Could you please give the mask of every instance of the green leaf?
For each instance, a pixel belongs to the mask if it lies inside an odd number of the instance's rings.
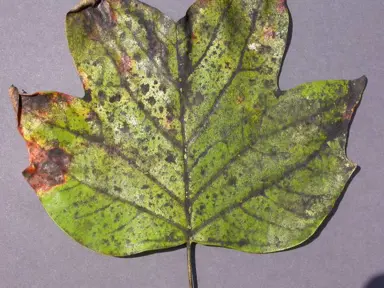
[[[186,16],[176,23],[159,11],[136,0],[105,0],[101,1],[84,1],[67,15],[67,34],[69,46],[84,87],[85,95],[82,99],[55,92],[40,92],[33,95],[20,95],[14,86],[10,91],[18,117],[19,129],[28,144],[31,166],[24,171],[24,175],[35,190],[48,213],[61,228],[80,243],[100,253],[122,256],[194,243],[227,247],[253,253],[267,253],[294,247],[311,237],[330,212],[357,165],[346,158],[345,150],[349,125],[366,83],[365,77],[353,81],[333,80],[307,83],[287,91],[281,91],[278,86],[278,77],[288,37],[289,16],[284,0],[198,0],[189,9]]]

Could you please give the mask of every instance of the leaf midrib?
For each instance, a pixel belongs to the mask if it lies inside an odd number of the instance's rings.
[[[179,82],[180,118],[182,136],[184,175],[183,174],[185,194],[185,213],[187,221],[187,243],[190,243],[192,237],[195,233],[191,223],[193,198],[192,200],[189,184],[190,184],[190,170],[188,166],[189,146],[198,138],[208,125],[210,116],[215,112],[222,97],[226,92],[235,78],[241,70],[244,56],[248,42],[254,31],[256,26],[256,21],[258,16],[257,9],[252,12],[252,16],[250,28],[239,57],[238,64],[231,76],[216,97],[212,106],[206,115],[197,127],[196,131],[193,132],[191,137],[187,140],[185,119],[186,109],[186,100],[189,94],[190,90],[189,76],[194,72],[205,58],[207,53],[217,36],[218,31],[221,25],[221,20],[227,13],[231,6],[231,1],[224,9],[216,26],[209,42],[203,54],[193,66],[192,61],[189,56],[192,49],[192,43],[190,35],[192,35],[191,21],[179,21],[176,25],[176,46]],[[181,55],[178,38],[179,33],[179,23],[182,23],[185,30],[187,45],[185,55]],[[187,18],[183,18],[182,20],[189,19]]]
[[[188,43],[186,52],[183,56],[180,52],[180,48],[178,39],[179,31],[179,27],[176,23],[176,47],[178,70],[179,82],[178,93],[179,91],[180,113],[180,119],[179,119],[181,126],[182,142],[183,152],[182,150],[183,158],[183,171],[184,192],[185,196],[184,203],[184,207],[185,215],[187,223],[186,242],[190,244],[192,226],[191,222],[192,208],[190,193],[190,186],[189,188],[190,177],[188,169],[188,144],[186,134],[185,111],[186,113],[186,99],[188,95],[189,91],[188,82],[188,77],[192,69],[192,63],[189,58],[188,53],[191,49],[191,42],[188,36],[186,41]],[[184,23],[185,34],[189,35],[188,27],[187,22]],[[185,60],[183,62],[182,56]],[[183,64],[186,64],[185,68]]]

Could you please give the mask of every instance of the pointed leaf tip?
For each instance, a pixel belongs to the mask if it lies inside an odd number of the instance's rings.
[[[364,75],[359,78],[351,81],[350,82],[350,87],[351,101],[350,106],[352,106],[353,107],[348,107],[352,112],[353,113],[355,109],[359,104],[361,100],[362,95],[366,87],[368,80],[366,76]]]
[[[355,92],[361,94],[364,90],[365,89],[368,82],[368,78],[364,75],[359,78],[354,80],[352,80],[352,84]]]
[[[16,114],[18,114],[19,106],[19,97],[20,97],[18,89],[13,85],[8,89],[10,99],[14,110]]]

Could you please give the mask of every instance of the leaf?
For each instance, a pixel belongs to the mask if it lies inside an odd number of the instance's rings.
[[[349,125],[366,84],[366,77],[352,81],[334,80],[307,83],[287,91],[281,91],[278,86],[278,77],[288,37],[289,16],[284,0],[198,0],[189,9],[186,16],[176,23],[159,11],[136,0],[106,0],[102,1],[84,1],[67,15],[68,43],[85,90],[83,99],[56,92],[39,92],[33,95],[20,95],[14,86],[9,90],[17,113],[20,132],[27,142],[31,163],[24,175],[39,197],[47,212],[61,228],[77,241],[98,252],[116,256],[132,255],[145,251],[163,249],[191,243],[221,246],[254,253],[265,253],[283,250],[296,246],[311,237],[330,212],[357,166],[346,158],[345,150]]]

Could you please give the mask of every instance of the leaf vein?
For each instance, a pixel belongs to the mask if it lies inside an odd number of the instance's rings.
[[[131,219],[130,220],[128,223],[124,224],[113,230],[108,233],[109,234],[114,234],[118,232],[123,230],[126,226],[130,225],[139,215],[143,213],[143,211],[137,211],[136,215]]]
[[[176,148],[180,150],[182,145],[173,137],[165,131],[158,121],[148,112],[148,110],[141,106],[138,99],[131,89],[130,89],[128,81],[119,73],[119,67],[112,55],[110,49],[103,41],[95,40],[99,43],[104,50],[106,55],[115,67],[118,76],[119,76],[121,84],[123,84],[125,90],[129,93],[131,98],[134,102],[140,111],[142,111],[144,114],[151,122],[160,133],[167,140]],[[86,14],[89,20],[94,22],[95,25],[98,25],[96,20],[94,19],[92,14]],[[125,53],[120,47],[114,47],[120,49],[120,52]],[[103,29],[99,29],[100,34]],[[148,59],[150,57],[147,55]]]
[[[245,147],[239,152],[226,162],[223,167],[212,176],[201,188],[197,191],[192,199],[192,203],[194,203],[208,187],[214,183],[226,170],[231,165],[240,157],[242,157],[250,150],[261,141],[266,140],[275,135],[289,128],[291,128],[301,123],[307,122],[311,118],[318,115],[323,112],[339,104],[334,102],[333,102],[328,105],[320,108],[311,115],[300,118],[293,122],[273,131],[272,132],[261,136],[250,144]],[[265,111],[265,117],[270,117]],[[341,97],[339,103],[344,99]],[[270,121],[276,121],[274,118]]]
[[[178,88],[178,82],[174,79],[170,73],[171,72],[167,70],[162,67],[160,67],[153,57],[150,55],[149,51],[145,48],[143,44],[137,36],[136,31],[133,31],[133,29],[128,29],[131,31],[133,38],[139,47],[147,57],[150,61],[156,68],[170,83],[174,85],[177,90]],[[152,35],[153,33],[154,32],[149,29],[154,28],[149,26],[151,24],[153,27],[153,22],[150,22],[143,17],[145,16],[137,14],[134,15],[138,17],[138,18],[143,20],[144,24],[141,24],[140,21],[136,21],[140,26],[142,28],[146,31],[147,37],[148,39],[148,35]],[[162,43],[158,37],[156,37],[158,41]],[[164,64],[163,60],[162,63]]]
[[[215,99],[213,105],[200,123],[197,127],[196,131],[193,132],[191,137],[188,141],[188,145],[194,142],[202,133],[207,127],[209,123],[209,119],[215,112],[218,109],[221,98],[223,97],[234,80],[241,70],[244,56],[246,51],[248,42],[256,28],[256,23],[258,16],[256,9],[252,15],[252,20],[250,30],[248,35],[246,39],[242,50],[241,51],[237,67],[232,74],[228,80]]]
[[[146,118],[150,120],[151,122],[162,136],[172,144],[174,148],[181,150],[182,146],[180,142],[175,138],[170,135],[167,131],[165,131],[158,121],[153,117],[147,109],[141,105],[140,104],[138,98],[135,94],[130,87],[129,83],[123,76],[119,74],[120,80],[123,87],[129,94],[131,98],[134,102],[139,110],[143,112]],[[118,70],[117,65],[117,64],[113,59],[112,55],[106,50],[105,50],[108,57]]]
[[[93,141],[86,135],[70,129],[62,127],[51,121],[44,121],[44,123],[50,126],[58,128],[68,132],[78,137],[82,137],[89,142],[94,144],[104,149],[108,153],[114,154],[119,157],[125,161],[133,168],[149,179],[159,187],[165,192],[181,206],[184,205],[183,201],[171,190],[163,184],[154,176],[148,172],[141,169],[134,159],[128,157],[115,146],[108,145],[101,141]]]
[[[76,220],[85,218],[91,216],[92,216],[101,212],[109,208],[114,202],[112,202],[108,204],[91,212],[78,216],[73,217],[76,219]]]
[[[297,164],[293,165],[288,169],[282,175],[279,179],[275,179],[275,181],[267,185],[263,185],[263,187],[252,191],[245,197],[241,200],[225,208],[215,215],[208,219],[197,227],[193,229],[192,234],[195,234],[202,230],[202,229],[216,221],[216,220],[237,208],[238,208],[246,202],[253,198],[258,197],[266,197],[265,190],[273,186],[277,182],[281,181],[296,171],[300,169],[304,168],[314,159],[319,156],[322,151],[327,147],[327,142],[333,139],[327,138],[320,147],[320,148],[316,150],[312,153],[303,161]]]
[[[214,41],[216,40],[220,27],[222,24],[232,4],[232,0],[231,2],[227,4],[227,5],[221,14],[216,25],[212,34],[210,40],[205,49],[203,53],[196,63],[192,66],[192,72],[196,70],[196,69],[206,57],[209,50],[212,46]]]
[[[250,217],[253,218],[258,221],[267,223],[267,224],[281,228],[287,230],[291,231],[295,231],[294,229],[281,225],[278,224],[271,221],[265,219],[259,216],[244,208],[242,204],[240,207],[241,211]]]
[[[101,194],[105,195],[109,197],[113,200],[118,201],[124,204],[127,204],[135,208],[140,211],[150,215],[151,216],[160,219],[173,226],[177,228],[183,232],[186,233],[186,228],[179,224],[171,220],[144,207],[143,207],[132,201],[130,201],[109,193],[104,189],[99,187],[93,186],[90,184],[80,180],[72,174],[70,174],[70,176],[80,183]]]

